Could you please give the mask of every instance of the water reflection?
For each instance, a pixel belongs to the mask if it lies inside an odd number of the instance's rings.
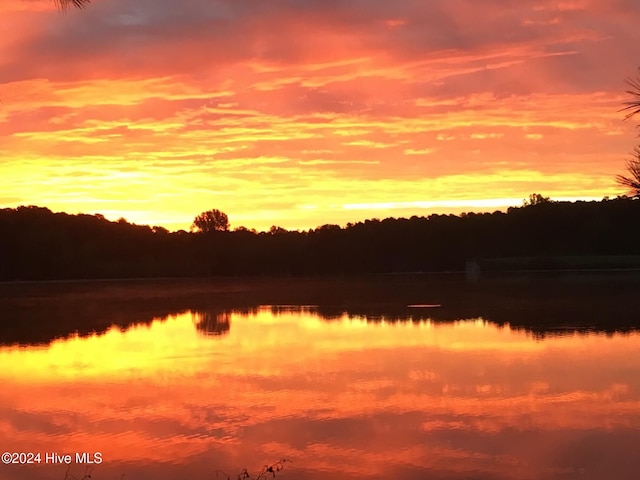
[[[223,335],[229,332],[231,320],[230,319],[231,315],[230,312],[224,311],[204,311],[202,312],[195,312],[192,314],[196,329],[206,335],[217,336]]]
[[[635,478],[640,465],[636,452],[640,437],[640,333],[573,332],[539,339],[531,332],[498,325],[479,318],[442,323],[422,317],[419,321],[397,321],[345,313],[333,315],[330,322],[313,307],[272,306],[236,311],[188,311],[123,329],[115,326],[100,334],[78,335],[37,346],[6,346],[0,348],[0,442],[10,451],[103,452],[104,463],[93,469],[93,479],[144,478],[163,480],[183,478],[214,478],[217,467],[233,474],[244,466],[257,470],[264,463],[286,457],[294,461],[278,478],[416,478],[566,479]],[[44,465],[36,466],[0,466],[0,477],[9,480],[64,478],[66,467]],[[85,467],[73,464],[71,473],[81,478]]]
[[[508,326],[513,329],[522,329],[540,339],[547,337],[577,333],[603,332],[608,334],[630,332],[640,329],[640,318],[631,313],[635,306],[628,304],[628,316],[618,317],[601,313],[597,320],[586,316],[573,304],[569,310],[560,308],[553,309],[551,305],[529,305],[520,309],[492,310],[490,306],[481,305],[469,311],[458,309],[455,304],[451,306],[430,305],[426,308],[418,308],[414,305],[368,306],[309,306],[271,305],[268,310],[275,316],[290,313],[312,313],[323,320],[331,322],[346,318],[363,320],[367,323],[417,323],[455,323],[461,318],[481,318],[499,327]],[[102,335],[108,333],[115,328],[123,332],[143,326],[149,327],[152,322],[192,311],[193,323],[201,334],[211,336],[220,336],[230,333],[232,314],[255,314],[260,308],[255,306],[238,308],[234,307],[208,306],[198,310],[157,306],[152,312],[140,311],[136,304],[126,304],[121,306],[120,314],[114,315],[96,305],[90,316],[82,314],[53,312],[46,306],[30,311],[28,317],[16,316],[15,312],[8,310],[0,323],[0,345],[44,345],[59,339]]]
[[[339,319],[345,314],[354,318],[365,318],[370,322],[453,322],[462,318],[482,318],[499,325],[522,328],[540,338],[579,331],[631,332],[640,326],[640,319],[637,314],[637,293],[640,286],[640,275],[617,275],[613,276],[583,276],[576,278],[513,278],[493,279],[471,284],[448,277],[409,276],[393,277],[290,279],[155,280],[104,282],[59,282],[39,284],[0,284],[0,345],[45,345],[55,339],[107,332],[114,325],[123,330],[139,325],[149,325],[153,320],[191,311],[204,312],[210,317],[200,319],[202,331],[214,335],[226,335],[231,326],[225,315],[230,311],[255,312],[259,305],[274,305],[273,313],[286,309],[288,305],[306,305],[305,311],[312,311],[327,320]]]

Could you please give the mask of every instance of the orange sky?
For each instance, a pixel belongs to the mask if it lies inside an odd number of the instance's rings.
[[[273,225],[304,229],[328,223],[343,224],[368,218],[486,210],[518,204],[533,191],[558,199],[611,197],[624,192],[614,183],[636,141],[633,122],[623,123],[624,79],[635,74],[640,60],[640,3],[622,0],[522,0],[510,2],[446,0],[389,2],[297,0],[266,2],[251,0],[96,0],[84,11],[57,12],[51,0],[3,0],[0,13],[0,208],[31,204],[68,212],[102,213],[109,219],[124,217],[133,222],[187,229],[196,214],[214,207],[228,213],[232,228],[242,225],[263,230]]]

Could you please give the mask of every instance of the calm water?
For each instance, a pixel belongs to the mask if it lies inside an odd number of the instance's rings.
[[[84,337],[73,335],[44,344],[0,347],[0,444],[3,451],[42,453],[41,465],[0,465],[0,478],[9,480],[81,478],[89,473],[93,480],[114,479],[214,479],[219,468],[234,476],[245,466],[254,474],[263,465],[285,457],[292,460],[277,477],[282,479],[351,478],[463,479],[632,479],[640,472],[640,333],[565,332],[541,336],[476,319],[440,323],[428,320],[429,310],[419,307],[420,321],[338,314],[323,318],[314,307],[262,307],[253,310],[208,312],[189,311]],[[46,453],[100,452],[103,461],[91,470],[84,465],[44,464]]]

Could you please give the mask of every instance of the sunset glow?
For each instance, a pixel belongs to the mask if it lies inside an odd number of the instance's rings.
[[[272,225],[298,229],[377,218],[505,209],[536,191],[554,199],[596,199],[626,193],[615,181],[636,141],[633,122],[624,122],[620,106],[626,100],[624,78],[635,76],[640,59],[640,3],[592,0],[566,2],[525,0],[508,4],[453,0],[376,2],[258,1],[248,0],[95,0],[87,9],[60,13],[51,0],[5,0],[0,7],[0,206],[37,205],[71,213],[102,213],[108,218],[187,230],[196,214],[214,207],[228,213],[231,225],[266,230]]]
[[[601,430],[608,434],[637,430],[640,409],[637,378],[627,373],[638,370],[637,350],[640,340],[638,334],[577,333],[537,340],[528,333],[478,319],[453,322],[370,322],[366,318],[342,316],[327,322],[309,309],[276,309],[264,307],[249,314],[227,313],[230,329],[220,336],[205,336],[194,327],[204,314],[187,312],[121,331],[115,328],[101,335],[60,339],[41,347],[0,347],[0,381],[7,386],[0,394],[0,407],[6,412],[0,424],[0,437],[11,439],[11,448],[24,451],[69,451],[91,449],[103,452],[105,463],[98,468],[107,479],[141,466],[148,468],[186,467],[204,462],[207,471],[260,458],[296,457],[296,468],[377,477],[388,469],[405,467],[443,469],[449,472],[491,472],[495,478],[543,478],[563,463],[557,453]],[[42,465],[29,467],[30,478],[47,478],[63,469]],[[485,450],[487,441],[501,445],[501,456]],[[523,431],[542,442],[530,449]],[[153,478],[177,478],[163,469]]]

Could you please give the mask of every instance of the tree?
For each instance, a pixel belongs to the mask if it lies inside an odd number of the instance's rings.
[[[632,196],[640,197],[640,145],[635,147],[632,154],[632,158],[627,161],[626,168],[628,175],[616,175],[616,181],[617,183],[629,189]],[[627,111],[625,121],[640,113],[640,77],[636,79],[631,78],[627,79],[627,84],[632,88],[626,92],[632,96],[631,100],[624,102],[622,111]]]
[[[213,210],[206,211],[195,217],[191,229],[193,231],[197,231],[207,233],[217,231],[229,231],[229,225],[228,216],[220,210],[212,209]]]
[[[625,81],[630,88],[627,92],[633,98],[623,103],[624,107],[623,106],[622,111],[627,111],[626,120],[634,116],[640,112],[640,77],[636,78],[629,78]],[[640,66],[639,69],[640,72]]]
[[[529,199],[524,199],[523,202],[523,206],[530,206],[542,204],[551,203],[551,199],[542,195],[538,193],[533,193],[529,195]]]
[[[634,148],[633,154],[632,158],[627,161],[626,168],[628,175],[617,175],[616,178],[617,183],[629,189],[632,196],[640,197],[640,145]]]

